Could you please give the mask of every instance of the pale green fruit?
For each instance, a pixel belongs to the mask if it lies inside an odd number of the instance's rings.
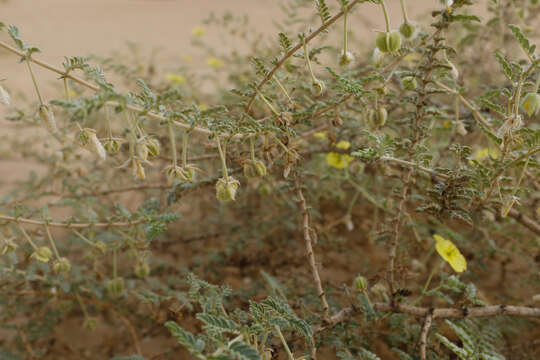
[[[400,48],[401,44],[401,36],[399,32],[394,30],[395,31],[379,33],[376,38],[376,45],[379,50],[384,53],[395,52]]]

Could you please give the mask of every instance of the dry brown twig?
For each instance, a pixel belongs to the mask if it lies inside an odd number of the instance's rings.
[[[309,223],[309,214],[307,204],[301,188],[301,183],[297,174],[295,180],[295,189],[302,214],[302,223],[304,240],[305,240],[306,253],[318,294],[323,306],[323,314],[325,321],[329,318],[329,307],[322,284],[313,250],[311,233],[311,229]]]
[[[428,312],[428,313],[425,318],[423,327],[421,332],[420,339],[420,352],[421,360],[426,360],[426,356],[427,338],[431,325],[433,318],[432,312]]]

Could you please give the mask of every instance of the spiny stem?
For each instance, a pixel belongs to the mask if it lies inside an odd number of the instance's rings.
[[[34,73],[30,64],[30,62],[26,57],[25,62],[26,64],[30,73],[32,81],[36,91],[40,104],[40,105],[44,105],[44,103],[38,87],[36,79]]]

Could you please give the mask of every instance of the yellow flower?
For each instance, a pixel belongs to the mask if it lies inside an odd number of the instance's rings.
[[[452,123],[449,121],[444,121],[442,125],[447,128],[451,127]]]
[[[204,111],[208,109],[208,105],[204,104],[199,104],[198,106],[201,111]]]
[[[467,269],[467,265],[465,257],[461,254],[458,248],[450,241],[437,234],[433,235],[433,236],[436,241],[435,247],[440,256],[447,262],[450,264],[454,271],[460,273]]]
[[[214,57],[210,57],[209,59],[208,57],[206,61],[207,65],[208,65],[215,68],[219,68],[223,66],[223,62],[219,59]]]
[[[322,131],[324,132],[317,132],[312,135],[315,137],[321,139],[325,139],[326,137],[326,132]]]
[[[206,32],[207,31],[203,28],[199,27],[196,27],[192,29],[192,34],[196,36],[203,36]]]
[[[168,80],[173,83],[177,84],[181,84],[185,82],[186,80],[184,76],[169,73],[165,75],[167,79]]]
[[[194,58],[190,55],[185,55],[181,58],[186,62],[191,62],[193,59]]]
[[[345,169],[354,158],[347,154],[343,154],[331,152],[327,154],[326,160],[328,164],[333,167],[339,169]],[[347,141],[340,141],[336,146],[336,148],[345,150],[350,147],[350,143]]]
[[[487,148],[482,148],[477,150],[474,155],[474,159],[479,162],[480,162],[490,157],[497,159],[499,155],[497,151],[486,147]]]

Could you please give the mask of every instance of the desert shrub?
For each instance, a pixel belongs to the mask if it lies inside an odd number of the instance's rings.
[[[1,358],[56,358],[55,330],[70,320],[111,340],[87,348],[90,358],[143,359],[173,358],[228,359],[473,359],[530,359],[538,357],[539,278],[539,180],[540,129],[538,125],[540,72],[535,40],[539,8],[537,1],[513,0],[490,1],[485,18],[476,17],[467,0],[446,1],[422,24],[409,20],[402,0],[403,19],[389,19],[383,0],[341,0],[337,2],[290,0],[284,8],[289,17],[273,41],[261,41],[241,15],[210,16],[204,26],[215,26],[251,45],[249,58],[233,52],[220,53],[204,44],[203,27],[193,32],[214,73],[201,79],[196,71],[183,67],[164,74],[159,65],[132,57],[67,57],[61,68],[39,61],[39,48],[27,43],[17,27],[0,23],[4,36],[0,47],[16,56],[35,85],[35,98],[9,97],[9,73],[2,83],[0,100],[10,109],[6,119],[20,125],[19,132],[3,137],[2,150],[6,156],[39,163],[42,170],[3,194],[0,201],[1,270]],[[373,34],[369,47],[358,48],[359,41],[347,38],[356,12],[367,6],[379,6],[387,27]],[[39,90],[42,85],[32,70],[38,65],[59,74],[58,97],[45,100]],[[38,129],[36,140],[22,133],[27,126]],[[201,82],[212,82],[212,92],[202,92]],[[146,344],[160,338],[159,352]],[[130,90],[121,92],[109,75]]]

